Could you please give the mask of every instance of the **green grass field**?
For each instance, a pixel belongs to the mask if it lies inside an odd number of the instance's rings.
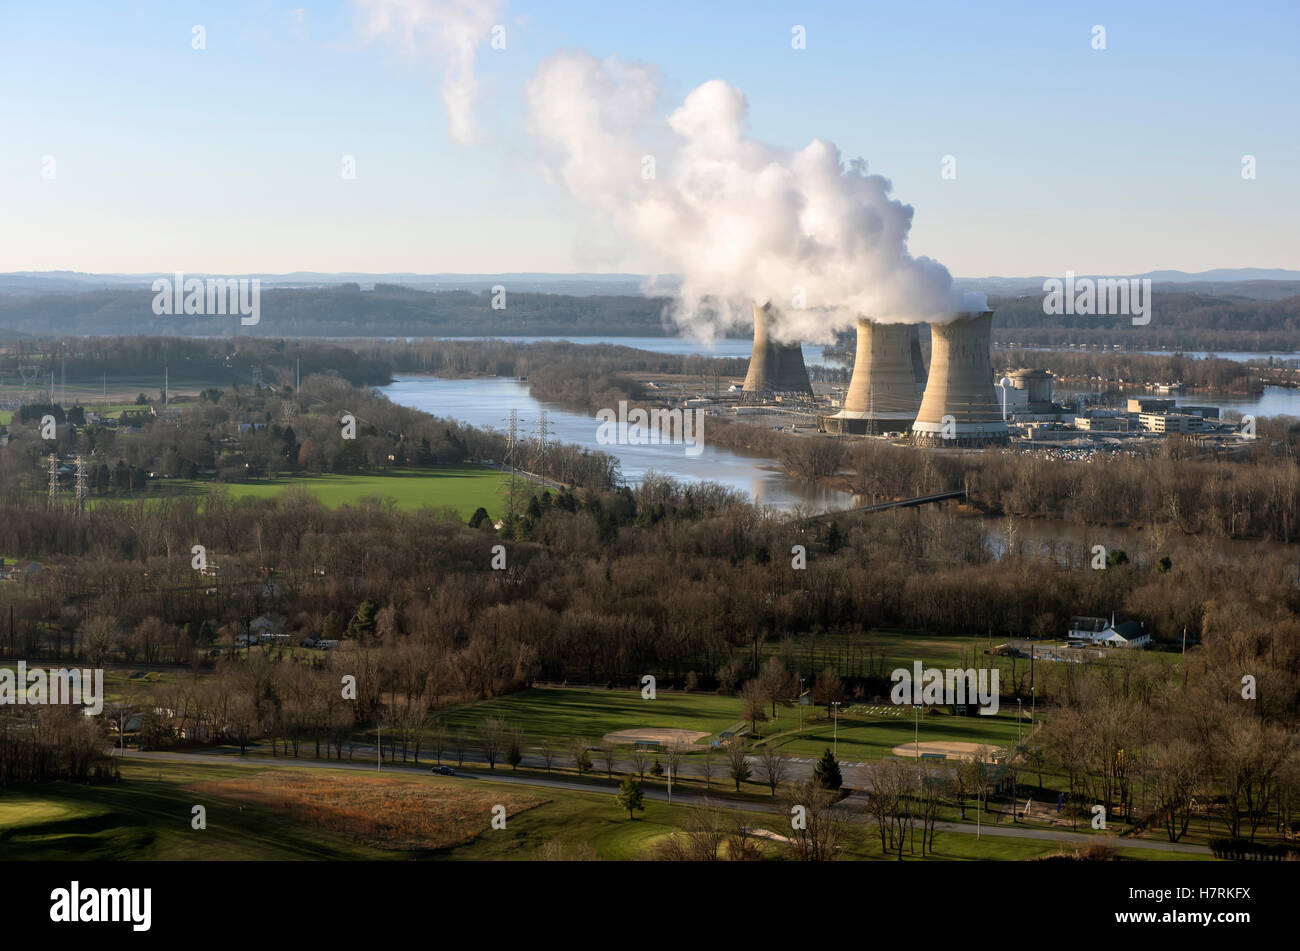
[[[715,735],[737,725],[743,709],[739,698],[708,693],[658,692],[655,700],[643,700],[639,692],[580,688],[537,688],[440,712],[448,731],[463,729],[471,733],[489,717],[500,718],[523,729],[526,747],[535,748],[545,739],[561,750],[573,737],[584,736],[596,745],[607,732],[636,728],[668,728],[700,731]],[[880,707],[887,712],[872,716],[865,711],[872,704],[847,704],[836,725],[825,717],[825,707],[804,706],[802,733],[799,709],[792,705],[778,706],[776,719],[757,721],[758,742],[775,744],[786,756],[814,757],[835,744],[838,731],[838,758],[846,763],[873,760],[890,755],[893,747],[913,741],[914,727],[910,708]],[[997,747],[1014,746],[1017,738],[1016,711],[1003,707],[997,716],[955,717],[935,709],[921,719],[920,740],[973,742]],[[1027,717],[1022,724],[1023,735],[1028,737],[1030,724]],[[707,741],[701,740],[697,747],[702,751]]]
[[[612,796],[579,790],[500,784],[481,779],[444,779],[403,772],[401,780],[447,794],[450,803],[461,790],[492,796],[492,790],[544,799],[541,804],[510,816],[505,830],[484,829],[466,843],[437,851],[373,848],[347,832],[331,830],[263,803],[243,803],[194,789],[212,781],[247,780],[279,766],[259,763],[232,766],[127,760],[122,766],[122,782],[104,787],[64,783],[0,790],[0,853],[10,860],[515,860],[546,858],[629,860],[649,857],[655,845],[687,823],[691,807],[648,800],[633,822]],[[936,834],[936,852],[925,860],[1020,860],[1059,853],[1063,847],[1047,840],[1021,840],[943,831]],[[847,859],[897,861],[897,856],[883,857],[873,824],[860,822],[849,825],[840,857]],[[733,822],[782,834],[789,833],[787,820],[780,815],[727,810]],[[1211,856],[1178,855],[1126,848],[1120,855],[1134,860],[1207,859]],[[294,776],[345,778],[354,775],[344,771],[293,767]],[[192,806],[201,803],[207,810],[207,829],[196,830],[191,827]],[[775,858],[785,855],[781,845],[761,840],[764,855]],[[904,860],[921,859],[905,851]]]
[[[606,733],[625,729],[655,727],[692,730],[715,734],[736,725],[740,714],[740,700],[709,693],[658,692],[655,700],[643,700],[639,691],[571,688],[536,688],[440,712],[448,731],[459,729],[474,730],[488,717],[499,717],[522,728],[530,748],[545,740],[561,748],[573,737],[586,736],[594,745]]]
[[[480,506],[496,519],[505,514],[510,480],[507,474],[484,466],[462,465],[420,469],[401,469],[355,474],[327,474],[316,476],[298,476],[248,483],[214,483],[195,480],[170,479],[152,481],[147,491],[128,497],[133,499],[188,494],[204,494],[217,484],[233,497],[274,498],[293,488],[306,489],[330,508],[356,504],[368,497],[391,498],[398,508],[415,510],[424,507],[453,509],[463,518],[468,518]],[[526,501],[531,485],[522,479],[517,490]],[[102,499],[95,504],[114,504],[117,499]]]

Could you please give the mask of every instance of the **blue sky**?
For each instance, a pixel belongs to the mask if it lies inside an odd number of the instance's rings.
[[[468,148],[452,142],[439,90],[442,64],[365,38],[355,2],[30,2],[5,0],[0,29],[0,270],[279,272],[292,270],[462,272],[642,270],[635,249],[614,243],[561,189],[543,180],[523,122],[522,89],[543,56],[577,48],[656,64],[674,104],[700,82],[719,77],[746,91],[754,136],[790,149],[824,137],[893,181],[895,195],[915,208],[911,250],[937,258],[959,276],[1137,272],[1160,268],[1300,267],[1300,81],[1300,6],[1290,2],[1180,5],[1129,3],[682,3],[508,2],[501,16],[508,48],[479,47],[476,110],[482,141]],[[956,156],[957,179],[940,178],[942,156]],[[807,30],[807,50],[790,49],[794,24]],[[341,156],[356,156],[356,180],[340,176]],[[1242,155],[1257,159],[1257,179],[1242,180]],[[206,50],[190,48],[195,23],[206,29]],[[1106,27],[1106,50],[1092,49],[1091,30]],[[46,156],[54,159],[54,178],[42,177]]]

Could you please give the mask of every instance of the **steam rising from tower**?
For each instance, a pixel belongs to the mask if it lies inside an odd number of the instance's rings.
[[[992,310],[962,316],[949,322],[932,324],[932,351],[927,384],[917,417],[912,427],[914,444],[924,446],[974,447],[1006,442],[1009,436],[994,389],[990,349]]]
[[[743,389],[746,398],[759,400],[779,394],[794,394],[804,397],[812,397],[813,393],[799,343],[782,344],[771,340],[767,334],[772,312],[770,303],[760,306],[756,302],[753,306],[754,326],[753,349]]]

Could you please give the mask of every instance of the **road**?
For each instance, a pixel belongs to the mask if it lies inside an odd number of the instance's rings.
[[[1006,825],[983,822],[978,829],[980,836],[1047,841],[1084,846],[1105,845],[1121,849],[1134,849],[1187,854],[1211,854],[1205,846],[1145,839],[1141,840],[1068,832],[1021,825]],[[176,753],[127,750],[118,754],[134,760],[234,766],[256,766],[282,768],[325,768],[377,772],[374,762],[300,760],[291,758],[243,757],[236,753]],[[495,782],[616,796],[617,788],[608,785],[531,775],[520,775],[504,770],[470,771],[458,766],[456,775]],[[778,805],[748,801],[720,800],[726,808],[758,814],[775,814],[781,811]],[[865,798],[858,793],[845,798],[844,805],[855,822],[868,822],[871,818],[865,814]],[[935,830],[964,834],[976,834],[975,822],[935,822]],[[430,767],[389,763],[382,770],[427,776]],[[698,805],[707,799],[702,793],[675,792],[672,798],[673,804]],[[645,798],[657,801],[668,801],[667,790],[656,787],[645,787]],[[727,782],[725,775],[720,775],[720,788]]]

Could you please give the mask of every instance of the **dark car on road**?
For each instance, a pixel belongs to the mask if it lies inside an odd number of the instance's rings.
[[[456,775],[454,769],[449,766],[436,766],[431,768],[431,772],[439,775],[452,776]]]

